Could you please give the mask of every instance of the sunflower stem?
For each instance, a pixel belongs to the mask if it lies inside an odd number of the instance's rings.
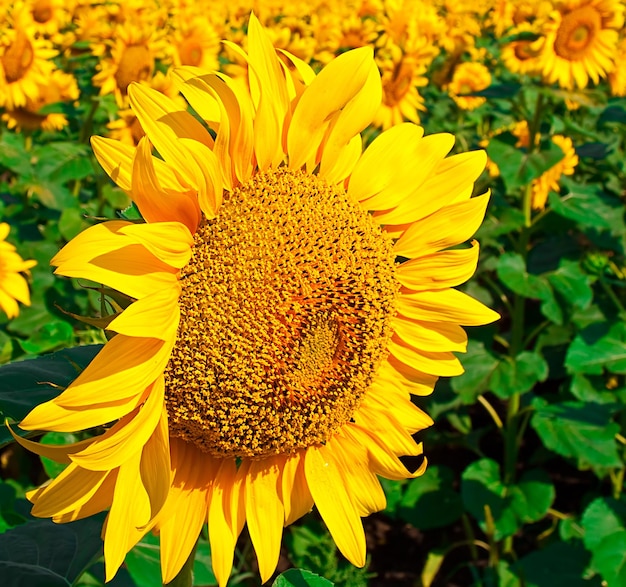
[[[166,584],[164,582],[164,587],[193,587],[193,569],[196,551],[198,542],[196,542],[183,566],[175,578],[170,582]]]

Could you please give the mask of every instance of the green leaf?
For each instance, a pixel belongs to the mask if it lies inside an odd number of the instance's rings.
[[[470,340],[468,344],[467,353],[459,357],[464,368],[464,373],[459,376],[452,379],[450,383],[452,388],[461,398],[465,404],[473,404],[481,393],[488,389],[491,376],[499,365],[499,359],[490,352],[486,350],[483,343],[478,341]]]
[[[503,399],[507,399],[516,393],[524,393],[532,389],[535,384],[540,381],[545,381],[548,375],[548,366],[545,360],[539,354],[527,351],[521,353],[514,358],[507,357],[499,363],[491,378],[490,385],[490,390],[499,397]]]
[[[580,309],[585,309],[591,304],[593,297],[593,291],[590,284],[590,278],[581,268],[579,263],[574,261],[562,260],[559,268],[555,271],[548,275],[548,280],[553,287],[570,305]]]
[[[569,402],[550,404],[540,398],[535,398],[532,403],[536,411],[531,420],[531,424],[546,447],[562,456],[576,458],[581,465],[600,467],[620,467],[622,463],[617,451],[615,436],[619,431],[619,426],[611,421],[612,407],[593,403]]]
[[[76,378],[95,356],[103,345],[89,345],[60,351],[39,358],[22,361],[0,366],[0,413],[4,417],[19,421],[37,405],[55,397]],[[6,429],[1,429],[0,434],[0,445],[11,442],[12,438]]]
[[[524,473],[517,484],[510,487],[509,492],[512,498],[511,502],[511,506],[518,519],[525,523],[534,522],[538,521],[544,518],[554,501],[556,494],[554,486],[551,481],[549,476],[545,471],[538,469],[533,469]]]
[[[0,573],[3,585],[38,587],[70,587],[80,576],[102,553],[102,541],[100,535],[104,514],[82,520],[66,524],[56,524],[49,520],[34,520],[13,528],[0,535]]]
[[[585,546],[592,551],[592,567],[600,573],[609,586],[620,586],[626,584],[626,503],[609,498],[598,498],[589,505],[583,514],[582,525],[585,531],[584,540]]]
[[[617,322],[611,325],[603,323],[591,325],[578,334],[568,349],[565,361],[565,365],[570,373],[580,373],[600,375],[605,369],[613,373],[622,374],[626,373],[626,322]]]
[[[71,345],[74,339],[74,334],[72,326],[67,321],[57,320],[47,321],[41,328],[39,328],[26,340],[18,342],[25,352],[35,355],[42,354],[57,348]]]
[[[485,506],[489,507],[495,528],[495,540],[500,540],[505,537],[513,535],[521,525],[510,506],[511,498],[506,495],[506,488],[500,477],[500,468],[497,462],[490,459],[481,459],[470,464],[462,474],[461,493],[466,510],[476,518],[482,530],[486,532],[487,528],[485,512]]]
[[[598,194],[598,188],[594,186],[584,186],[577,184],[570,184],[565,181],[563,183],[570,188],[569,193],[563,196],[551,191],[548,199],[550,207],[556,214],[574,221],[581,226],[599,229],[608,229],[612,226],[607,216],[614,214],[614,209],[603,201]]]
[[[430,466],[420,478],[409,481],[406,485],[406,489],[397,510],[397,515],[405,521],[422,530],[447,526],[460,518],[463,513],[463,507],[461,496],[453,490],[454,482],[454,472],[449,468],[442,466]]]
[[[528,273],[523,257],[516,253],[505,253],[498,258],[497,273],[500,280],[513,292],[528,298],[540,299],[544,299],[551,296],[550,286],[544,280],[537,276]]]
[[[160,548],[159,538],[149,533],[126,555],[125,564],[137,587],[152,587],[156,585],[161,585]],[[196,550],[193,569],[194,587],[206,587],[216,585],[217,581],[211,569],[211,560],[209,544],[201,539],[198,543]]]
[[[555,542],[542,549],[532,552],[512,565],[510,569],[523,579],[525,587],[595,587],[598,583],[589,581],[583,578],[589,559],[589,555],[578,541],[574,542]]]
[[[334,585],[332,582],[309,571],[298,569],[291,569],[278,576],[271,586],[276,587],[329,587]]]

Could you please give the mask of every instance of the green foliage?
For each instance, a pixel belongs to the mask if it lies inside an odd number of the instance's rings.
[[[305,571],[298,569],[291,569],[277,577],[273,584],[273,587],[329,587],[333,585],[332,582],[309,571]]]

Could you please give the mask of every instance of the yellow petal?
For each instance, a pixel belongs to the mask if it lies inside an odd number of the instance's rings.
[[[454,289],[450,289],[442,291],[426,291],[408,294],[401,294],[397,301],[397,308],[399,313],[409,318],[431,322],[450,322],[468,326],[484,325],[499,319],[498,314],[470,296]]]
[[[427,255],[456,245],[466,241],[477,231],[484,217],[489,199],[489,192],[480,196],[448,206],[442,208],[433,214],[411,225],[394,245],[394,251],[397,255],[412,258],[423,255]]]
[[[297,169],[310,160],[317,150],[326,131],[330,118],[338,111],[344,108],[349,101],[353,99],[366,83],[372,71],[372,48],[362,47],[342,54],[327,65],[304,91],[293,113],[287,136],[287,140],[290,168]]]
[[[103,471],[110,470],[119,466],[130,458],[141,452],[157,426],[164,408],[164,385],[163,378],[159,377],[148,392],[147,399],[143,405],[121,419],[85,449],[80,452],[70,455],[71,460],[78,465],[88,470]]]
[[[59,463],[69,464],[71,462],[70,455],[80,451],[89,446],[96,439],[90,438],[74,443],[63,445],[49,445],[28,440],[14,433],[7,421],[6,425],[16,442],[28,450],[46,458],[51,459]]]
[[[105,479],[109,471],[88,471],[70,463],[54,480],[47,485],[27,494],[28,499],[34,503],[31,514],[38,517],[48,517],[61,515],[74,510],[85,504],[96,492]]]
[[[87,405],[80,408],[67,408],[57,405],[54,400],[36,406],[19,425],[24,430],[45,430],[63,432],[74,432],[104,425],[120,418],[132,411],[142,401],[140,395],[115,402],[95,405]]]
[[[208,489],[214,467],[210,465],[214,460],[188,443],[177,440],[171,442],[171,462],[175,475],[167,500],[158,517],[161,548],[161,566],[163,582],[168,583],[176,576],[184,564],[195,544],[206,518]]]
[[[257,556],[262,583],[266,582],[274,572],[279,558],[284,518],[284,509],[279,497],[279,486],[280,472],[277,459],[271,457],[263,460],[253,460],[246,478],[245,495],[245,505],[248,529]]]
[[[372,513],[383,510],[386,506],[386,498],[381,486],[375,474],[369,469],[367,453],[363,446],[355,442],[348,436],[344,434],[338,434],[327,441],[326,446],[335,456],[339,465],[339,471],[343,478],[345,486],[355,505],[358,514],[362,517],[368,516]]]
[[[145,534],[148,530],[147,525],[150,519],[150,506],[147,494],[141,480],[139,473],[140,453],[137,453],[123,464],[119,470],[110,510],[106,520],[104,531],[104,553],[106,582],[111,581],[123,562],[127,553]]]
[[[325,445],[308,447],[305,458],[305,470],[306,480],[316,505],[338,548],[346,558],[356,566],[360,567],[364,566],[366,550],[365,536],[361,520],[345,485],[339,469],[339,465],[333,453]]]
[[[419,163],[422,154],[420,141],[423,135],[423,128],[411,123],[402,123],[378,135],[363,153],[350,178],[348,189],[348,195],[358,202],[370,199],[368,205],[373,209],[390,209],[396,206],[402,198],[406,190],[406,185],[413,185],[413,170]]]
[[[157,516],[165,504],[168,496],[173,476],[170,457],[169,433],[166,409],[161,411],[160,420],[152,435],[146,443],[142,452],[140,467],[140,471],[142,482],[149,496],[151,512],[151,518]]]
[[[398,314],[391,320],[395,332],[404,342],[417,349],[439,352],[465,352],[467,347],[467,335],[463,328],[456,324],[443,322],[431,323],[418,320],[412,320]]]
[[[399,339],[395,340],[391,339],[388,344],[388,347],[393,356],[415,369],[438,376],[454,376],[462,374],[464,371],[460,361],[450,352],[431,352],[423,350],[418,350],[405,343]]]
[[[86,502],[75,509],[59,515],[52,516],[52,520],[56,523],[65,523],[89,517],[108,509],[109,509],[112,503],[115,486],[117,480],[118,470],[112,470],[105,478],[103,482],[96,491]]]
[[[390,448],[386,446],[382,440],[363,427],[352,424],[346,427],[346,434],[353,435],[355,441],[366,447],[371,460],[373,470],[378,474],[386,478],[394,480],[400,480],[408,478],[414,478],[423,474],[426,468],[426,458],[416,471],[411,473],[397,456]]]
[[[363,87],[357,93],[331,120],[329,134],[324,143],[321,157],[319,175],[326,178],[332,182],[331,178],[337,178],[337,167],[345,164],[343,153],[358,135],[363,130],[371,123],[382,101],[382,87],[380,73],[373,59],[370,64],[370,69]],[[338,179],[344,179],[345,175]]]
[[[146,338],[152,338],[170,342],[176,340],[176,334],[180,319],[180,309],[178,305],[178,300],[180,293],[180,286],[159,291],[132,303],[107,326],[108,330],[131,337]]]
[[[381,439],[395,454],[413,456],[421,454],[421,450],[419,446],[393,415],[389,412],[381,412],[378,407],[367,402],[363,402],[360,408],[354,415],[354,421],[356,425],[363,426],[369,429],[371,433]]]
[[[142,245],[129,236],[120,234],[120,229],[130,224],[124,221],[109,221],[90,227],[75,237],[52,259],[51,264],[57,266],[55,273],[69,277],[81,277],[104,284],[135,298],[141,298],[157,290],[168,288],[177,283],[176,269],[159,260]]]
[[[304,451],[299,451],[285,458],[281,481],[282,501],[284,506],[285,518],[284,525],[288,526],[310,511],[314,504],[310,491],[307,484],[304,469]]]
[[[164,160],[176,169],[188,187],[198,188],[197,182],[201,172],[193,160],[189,158],[187,151],[182,145],[179,138],[183,137],[194,140],[211,148],[213,141],[210,135],[194,117],[165,95],[149,87],[134,83],[128,88],[128,93],[133,110],[146,134]]]
[[[145,220],[150,223],[177,221],[185,225],[190,232],[195,232],[199,224],[201,217],[195,189],[173,188],[163,185],[162,179],[157,171],[156,160],[152,155],[151,146],[147,137],[143,137],[140,141],[133,158],[131,187],[132,197]]]
[[[222,461],[209,493],[208,522],[209,538],[211,549],[213,571],[220,587],[225,587],[229,578],[232,568],[235,546],[245,520],[245,485],[244,480],[249,464],[246,460],[241,465],[238,472],[234,459],[227,458]]]
[[[440,161],[434,170],[430,172],[429,176],[392,211],[376,213],[376,219],[383,224],[392,225],[402,225],[422,219],[432,214],[444,206],[469,199],[474,189],[474,183],[484,169],[486,161],[486,155],[484,151],[473,151],[452,156]]]
[[[466,282],[475,272],[478,262],[479,250],[478,241],[472,241],[470,248],[441,251],[425,256],[420,256],[400,264],[396,270],[396,275],[399,282],[406,287],[414,291],[433,290],[454,287]]]
[[[423,396],[431,394],[438,379],[437,376],[430,375],[411,368],[400,362],[392,356],[389,356],[379,369],[378,373],[378,377],[385,382],[400,382],[413,395]]]
[[[133,397],[138,397],[159,377],[168,362],[173,341],[168,344],[158,339],[129,337],[119,333],[109,341],[88,366],[68,388],[53,401],[62,407],[79,409],[91,405],[107,404]]]
[[[131,192],[132,163],[135,151],[133,147],[122,143],[117,140],[96,136],[91,137],[91,144],[96,158],[104,170],[117,185],[123,190],[127,192]]]

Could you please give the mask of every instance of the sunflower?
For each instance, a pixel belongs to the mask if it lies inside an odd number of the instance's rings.
[[[236,541],[246,523],[264,582],[270,578],[278,561],[283,528],[316,506],[342,553],[357,566],[365,564],[365,538],[361,517],[385,507],[385,499],[377,475],[397,480],[423,474],[425,461],[411,473],[398,456],[421,456],[424,448],[410,436],[433,422],[409,398],[431,393],[437,378],[463,372],[454,352],[466,349],[467,337],[461,326],[495,321],[497,314],[455,288],[475,271],[479,245],[469,239],[483,219],[489,195],[471,198],[474,182],[486,164],[484,151],[446,157],[455,140],[449,133],[424,137],[422,129],[408,122],[380,134],[363,153],[360,132],[369,124],[382,98],[381,80],[369,47],[343,53],[316,75],[308,65],[284,52],[277,53],[254,14],[248,24],[248,87],[222,75],[185,67],[176,72],[182,93],[196,112],[194,116],[163,95],[137,83],[129,87],[130,102],[146,134],[135,149],[110,139],[93,138],[94,153],[108,174],[131,196],[146,222],[108,221],[89,228],[66,245],[53,259],[57,275],[87,278],[122,292],[130,303],[107,324],[112,338],[76,380],[55,399],[35,407],[19,425],[26,430],[76,431],[106,425],[105,433],[71,445],[52,447],[19,438],[19,442],[40,454],[69,464],[56,479],[29,493],[34,515],[65,523],[109,508],[104,530],[106,577],[110,581],[133,545],[150,529],[160,535],[162,578],[167,583],[180,571],[207,519],[214,574],[223,587],[230,575]]]
[[[64,114],[57,112],[43,114],[39,111],[46,105],[75,100],[79,98],[79,91],[76,80],[72,75],[59,70],[54,70],[48,79],[47,84],[39,89],[39,98],[35,100],[28,100],[26,106],[6,111],[2,114],[2,120],[6,121],[8,128],[32,130],[57,131],[63,129],[67,124],[67,119]]]
[[[563,151],[564,156],[560,161],[547,170],[539,177],[532,182],[532,197],[531,204],[533,209],[538,210],[544,209],[550,191],[560,192],[560,186],[559,182],[563,175],[572,175],[579,160],[572,142],[571,138],[561,135],[554,135],[551,140],[555,144]]]
[[[466,95],[486,89],[491,83],[491,75],[488,68],[483,64],[476,62],[462,62],[455,69],[450,82],[447,87],[448,93],[460,108],[464,110],[472,110],[480,106],[486,102],[486,97]]]
[[[52,59],[57,53],[48,41],[35,37],[33,28],[20,23],[13,23],[13,27],[7,27],[0,35],[0,106],[9,109],[25,106],[29,100],[34,101],[39,100],[41,88],[45,86],[55,67]]]
[[[93,78],[93,84],[100,89],[100,95],[114,93],[118,106],[122,107],[126,105],[127,92],[129,85],[133,82],[146,81],[153,77],[156,59],[167,57],[167,47],[163,36],[155,27],[147,26],[138,26],[132,23],[125,23],[116,27],[110,46],[110,57],[103,57],[99,66],[99,71]],[[99,56],[107,55],[107,45],[94,46],[94,55]]]
[[[617,0],[566,0],[558,4],[558,10],[553,13],[551,21],[544,28],[545,36],[540,65],[544,77],[548,83],[556,83],[565,89],[584,88],[588,85],[589,79],[596,83],[615,67],[615,61],[619,32],[623,24],[623,4]]]
[[[27,282],[21,274],[36,265],[36,260],[23,260],[14,246],[6,241],[10,231],[10,226],[6,223],[0,223],[0,309],[11,319],[17,317],[19,313],[18,301],[28,306],[30,305],[30,295]]]
[[[520,35],[524,33],[528,34],[530,38],[521,38],[504,44],[501,51],[501,59],[506,68],[513,73],[520,74],[534,75],[540,73],[540,62],[539,58],[543,42],[543,38],[539,35],[535,35],[535,39],[530,36],[537,32],[537,27],[528,23],[523,23],[511,31],[511,35]]]

